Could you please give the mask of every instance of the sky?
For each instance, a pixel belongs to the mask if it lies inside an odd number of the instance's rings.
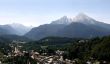
[[[1,25],[14,23],[18,23],[22,24],[26,26],[38,26],[42,24],[46,24],[50,23],[50,22],[58,19],[63,16],[67,16],[72,18],[78,14],[79,13],[84,13],[89,16],[99,21],[103,22],[108,23],[110,24],[110,0],[0,0],[0,23]]]

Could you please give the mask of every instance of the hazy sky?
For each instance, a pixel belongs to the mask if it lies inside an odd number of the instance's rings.
[[[16,23],[20,23],[28,26],[33,25],[33,26],[37,26],[41,24],[49,23],[53,20],[55,20],[63,16],[73,17],[79,13],[82,12],[86,14],[91,17],[95,18],[95,19],[103,22],[110,23],[110,0],[0,0],[0,24]]]

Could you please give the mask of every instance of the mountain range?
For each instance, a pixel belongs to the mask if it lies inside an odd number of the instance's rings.
[[[30,31],[32,27],[27,27],[21,24],[15,23],[12,24],[0,25],[0,35],[18,35],[22,36],[23,35],[29,31]]]
[[[65,16],[57,20],[53,21],[49,24],[40,25],[40,26],[32,28],[29,32],[24,35],[25,36],[29,38],[34,40],[38,40],[49,36],[66,37],[73,38],[87,38],[100,37],[108,35],[110,35],[110,24],[107,24],[96,20],[82,13],[79,14],[75,17],[71,19],[72,18],[67,18],[69,17]]]
[[[16,23],[12,23],[14,24],[7,24],[17,31],[17,35],[23,35],[30,31],[33,27],[31,25],[30,27],[22,25],[23,24]]]
[[[26,41],[30,41],[30,39],[26,38],[28,37],[22,36],[29,31],[29,29],[30,31],[32,27],[27,27],[21,24],[15,23],[12,24],[0,25],[0,42],[2,38],[8,40],[12,41],[15,40]]]
[[[62,37],[77,38],[87,38],[100,37],[108,35],[110,35],[110,24],[107,24],[96,20],[90,17],[83,13],[78,14],[76,17],[72,18],[69,18],[66,16],[61,17],[61,18],[51,22],[52,23],[48,24],[41,25],[37,27],[27,27],[21,24],[14,23],[12,24],[0,25],[0,36],[3,36],[1,37],[5,36],[13,38],[13,37],[19,39],[21,37],[25,39],[29,39],[28,38],[33,40],[37,40],[47,37],[53,37],[51,36],[58,37]]]

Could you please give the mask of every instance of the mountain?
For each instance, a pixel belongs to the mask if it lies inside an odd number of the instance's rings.
[[[73,22],[62,29],[58,31],[59,36],[58,34],[58,36],[65,37],[71,37],[74,38],[72,37],[83,38],[90,38],[99,36],[103,36],[110,35],[110,28],[107,27],[110,27],[110,24],[107,24],[97,21],[90,17],[82,13],[78,14],[74,19],[73,17]]]
[[[48,36],[56,36],[56,34],[58,31],[59,30],[63,28],[67,25],[71,23],[72,21],[73,20],[66,17],[68,16],[63,16],[63,17],[57,20],[53,21],[49,24],[39,25],[41,26],[37,27],[34,28],[26,34],[23,36],[25,36],[31,39],[38,40],[44,38]]]
[[[17,31],[10,26],[8,25],[0,25],[0,35],[13,34],[17,34]]]
[[[26,41],[27,42],[32,40],[28,38],[23,36],[18,36],[19,32],[18,34],[18,31],[17,31],[12,27],[9,25],[0,25],[0,42],[7,42],[8,43],[14,40]]]
[[[21,24],[14,23],[12,24],[0,25],[0,35],[23,35],[31,30],[32,27],[27,27]]]
[[[75,17],[72,19],[70,19],[65,16],[57,20],[52,22],[52,23],[39,26],[40,27],[36,27],[34,28],[26,34],[25,35],[25,36],[30,38],[33,39],[38,40],[45,37],[52,36],[64,37],[77,38],[91,38],[99,36],[101,37],[102,36],[110,35],[110,24],[108,24],[101,22],[97,21],[94,19],[82,13],[79,14]]]
[[[8,25],[10,26],[17,31],[17,35],[23,35],[28,32],[32,29],[32,27],[28,27],[21,24],[15,23],[11,24]]]

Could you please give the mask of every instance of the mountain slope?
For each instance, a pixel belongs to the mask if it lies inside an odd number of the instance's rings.
[[[65,25],[61,24],[44,24],[46,25],[42,25],[38,27],[33,28],[31,31],[24,35],[27,37],[35,40],[36,40],[49,36],[55,36],[56,34],[56,32],[59,32],[57,31],[65,27]]]
[[[110,34],[110,30],[104,28],[96,25],[88,25],[76,22],[73,23],[67,26],[58,32],[58,36],[65,37],[69,37],[74,38],[72,37],[81,38],[90,38],[94,37],[101,36],[109,35]]]
[[[13,34],[17,34],[17,31],[10,26],[8,25],[0,25],[0,35]]]

